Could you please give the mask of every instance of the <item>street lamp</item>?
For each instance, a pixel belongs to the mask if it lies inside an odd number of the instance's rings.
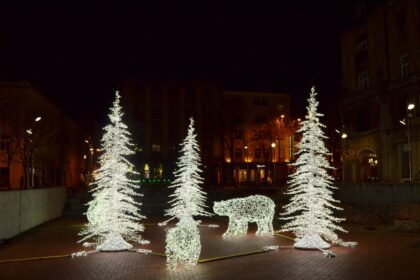
[[[245,151],[245,155],[246,171],[246,180],[247,184],[249,182],[248,177],[249,169],[248,160],[249,162],[248,153],[248,147],[246,144],[244,147]]]
[[[32,155],[31,172],[31,186],[34,187],[35,167],[35,156],[36,148],[32,147]],[[33,128],[36,122],[38,122],[42,120],[42,116],[38,116],[33,120],[32,125],[29,129],[26,129],[26,133],[29,135],[33,135]],[[33,143],[32,139],[29,139],[29,141]],[[30,175],[27,173],[24,175],[27,176],[26,174]],[[29,162],[29,159],[28,160]]]
[[[411,112],[415,107],[416,106],[412,103],[409,103],[407,107],[407,129],[408,147],[409,166],[409,181],[412,182],[412,161],[411,146],[410,127],[410,118],[412,117],[412,113]]]
[[[272,183],[274,187],[275,181],[275,156],[274,158],[276,144],[277,143],[273,142],[272,141],[271,146],[273,150],[272,151],[272,155],[273,171],[273,181]]]

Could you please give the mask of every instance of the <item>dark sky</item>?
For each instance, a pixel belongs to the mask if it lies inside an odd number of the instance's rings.
[[[339,36],[347,10],[339,1],[324,2],[314,1],[307,2],[291,1],[280,6],[244,7],[189,7],[109,6],[83,7],[37,6],[29,4],[18,7],[1,7],[0,12],[0,79],[26,79],[31,81],[56,103],[76,119],[82,120],[86,112],[91,111],[100,118],[106,113],[119,78],[127,76],[144,78],[200,80],[221,80],[226,89],[278,91],[292,94],[294,114],[303,114],[310,85],[314,83],[318,86],[321,99],[330,101],[332,96],[337,96],[340,88],[340,45]]]

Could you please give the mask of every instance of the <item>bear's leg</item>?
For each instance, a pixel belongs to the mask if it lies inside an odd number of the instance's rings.
[[[235,235],[235,233],[237,229],[237,222],[233,217],[229,217],[229,222],[227,231],[222,235],[225,236],[230,236]]]
[[[246,235],[248,230],[248,221],[244,220],[239,219],[241,220],[238,221],[237,232],[238,234],[242,235]]]
[[[268,234],[272,235],[274,234],[273,223],[273,216],[269,217],[271,218],[267,218],[267,222]]]
[[[166,254],[167,256],[167,265],[168,269],[173,270],[175,269],[177,264],[177,260],[175,256],[174,257],[174,252],[167,250]]]
[[[256,235],[257,233],[257,235],[261,235],[264,234],[265,230],[265,224],[263,220],[258,220],[256,221],[257,227]]]

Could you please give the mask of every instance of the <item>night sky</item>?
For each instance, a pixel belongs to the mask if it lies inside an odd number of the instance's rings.
[[[225,89],[271,91],[288,93],[292,94],[292,115],[303,115],[310,86],[315,83],[319,89],[322,105],[327,109],[333,97],[338,97],[340,88],[340,32],[348,15],[348,7],[341,3],[313,2],[306,3],[292,0],[288,5],[279,0],[280,6],[246,7],[191,7],[169,6],[154,7],[146,6],[105,6],[87,7],[37,6],[30,4],[0,8],[0,80],[29,80],[52,100],[74,118],[80,122],[90,110],[101,122],[112,99],[112,93],[117,87],[117,81],[123,77],[132,77],[162,79],[206,80],[222,81]]]

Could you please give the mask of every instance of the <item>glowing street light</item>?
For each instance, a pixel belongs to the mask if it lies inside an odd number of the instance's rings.
[[[26,130],[27,134],[31,135],[33,133],[32,130],[33,129],[28,129]]]
[[[42,118],[43,117],[39,116],[35,118],[35,122],[39,122]]]
[[[274,141],[272,144],[271,142],[271,147],[274,148],[276,147],[276,143]]]
[[[349,136],[345,133],[342,133],[341,138],[343,139],[345,139]]]
[[[409,169],[409,178],[410,184],[412,181],[412,150],[411,146],[410,127],[410,118],[414,117],[413,116],[411,112],[415,107],[416,106],[412,103],[409,103],[407,106],[407,118],[403,120],[406,121],[407,125],[407,129],[408,147],[408,151]]]

